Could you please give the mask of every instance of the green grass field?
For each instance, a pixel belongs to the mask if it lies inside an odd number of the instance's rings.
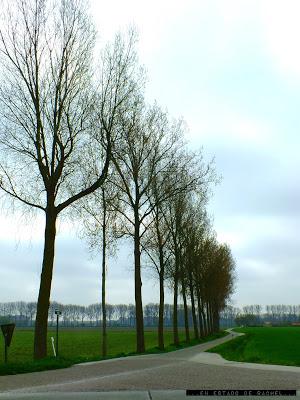
[[[39,362],[33,362],[33,330],[29,329],[16,329],[13,336],[11,345],[8,351],[8,364],[4,365],[4,342],[2,334],[0,341],[0,375],[35,371],[65,367],[81,362],[88,361],[101,360],[101,328],[92,328],[86,329],[76,328],[70,329],[61,329],[59,332],[59,359],[54,359],[51,341],[51,336],[56,338],[54,329],[48,331],[48,358]],[[108,330],[108,358],[132,355],[135,351],[135,329],[115,328]],[[152,353],[159,352],[157,345],[157,330],[145,330],[146,353]],[[172,345],[173,339],[172,330],[166,328],[165,333],[165,341],[166,351],[170,351],[179,349]],[[180,330],[180,347],[197,344],[200,342],[192,341],[188,344],[184,342],[184,330]],[[206,338],[205,341],[214,339],[224,335],[224,331]]]
[[[245,333],[246,335],[208,350],[209,352],[218,353],[224,358],[230,360],[248,362],[274,364],[296,366],[300,366],[300,327],[251,327],[247,328],[239,328],[234,330]]]

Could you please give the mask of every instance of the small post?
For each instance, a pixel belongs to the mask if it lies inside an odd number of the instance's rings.
[[[58,333],[59,319],[59,315],[61,315],[61,312],[58,308],[57,310],[56,308],[55,313],[57,317],[56,330],[56,357],[58,357]]]
[[[54,355],[56,358],[56,353],[54,341],[54,337],[51,337],[52,346]]]
[[[56,358],[58,355],[58,332],[59,318],[59,314],[57,314],[57,318],[56,331]]]

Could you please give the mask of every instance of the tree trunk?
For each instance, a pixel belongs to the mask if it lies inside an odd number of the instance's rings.
[[[210,306],[211,312],[212,328],[212,332],[215,333],[216,331],[216,319],[214,307],[211,304]]]
[[[211,312],[208,301],[206,304],[206,316],[207,320],[208,332],[210,335],[212,332],[212,325],[211,316]]]
[[[206,336],[206,328],[204,324],[205,319],[203,317],[203,311],[201,302],[200,293],[199,289],[197,289],[197,293],[198,311],[199,326],[200,330],[200,337],[202,338]]]
[[[56,224],[57,214],[54,206],[46,208],[46,220],[44,240],[44,248],[42,268],[36,315],[34,339],[34,359],[38,360],[47,357],[47,338],[48,316],[52,278],[54,261],[56,229]]]
[[[212,323],[211,321],[212,327],[212,333],[216,332],[215,331],[215,315],[214,308],[211,304],[210,307],[211,319]]]
[[[193,323],[194,331],[194,336],[196,340],[199,340],[199,334],[197,321],[196,314],[195,305],[194,290],[193,286],[191,273],[189,273],[189,285],[191,302],[192,314]]]
[[[141,273],[140,248],[140,224],[138,210],[137,208],[135,211],[135,225],[134,230],[135,228],[134,241],[134,250],[135,272],[135,295],[136,317],[136,347],[137,353],[141,353],[145,352],[144,329],[142,299],[141,286],[142,288]]]
[[[163,264],[160,268],[159,280],[160,288],[160,294],[159,313],[158,334],[158,345],[159,349],[164,350],[164,267]]]
[[[211,305],[211,303],[209,303],[209,309],[210,317],[211,329],[211,333],[215,332],[214,331],[214,320],[213,309]]]
[[[177,271],[175,271],[174,282],[174,296],[173,315],[173,331],[174,343],[177,347],[179,344],[178,323],[177,307],[178,295],[178,279],[177,275],[178,275]]]
[[[159,278],[160,296],[159,309],[158,332],[158,345],[159,349],[164,350],[164,281],[165,275],[164,254],[162,240],[159,227],[159,218],[158,211],[157,209],[156,218],[156,230],[158,242],[159,258]]]
[[[184,316],[185,330],[186,342],[189,342],[190,340],[189,328],[188,315],[188,311],[186,295],[186,291],[184,283],[182,278],[182,293],[184,305]]]
[[[212,308],[213,324],[213,330],[215,333],[219,331],[219,313],[218,309],[216,305],[215,304]]]
[[[102,187],[102,197],[103,213],[102,236],[102,357],[105,358],[107,354],[107,334],[106,327],[107,323],[106,318],[106,204],[104,190]]]

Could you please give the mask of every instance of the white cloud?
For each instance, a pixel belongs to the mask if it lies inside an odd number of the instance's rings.
[[[0,224],[1,228],[0,233],[0,240],[5,241],[11,241],[17,243],[21,242],[26,242],[29,244],[36,241],[40,241],[43,237],[44,227],[44,219],[42,214],[31,218],[27,217],[18,212],[9,216],[4,214],[0,214]]]
[[[27,245],[34,243],[42,244],[44,239],[45,221],[44,213],[39,212],[35,215],[23,213],[16,211],[10,214],[6,213],[0,214],[0,224],[1,228],[0,233],[0,241],[14,242],[17,246],[21,242]],[[57,221],[57,234],[61,237],[67,236],[76,229],[76,224],[72,222],[60,215]]]
[[[222,143],[232,143],[235,147],[262,148],[271,152],[277,144],[274,139],[278,134],[276,129],[269,120],[264,119],[252,113],[242,113],[232,107],[227,106],[222,98],[216,98],[212,99],[208,96],[204,96],[206,101],[199,101],[195,106],[188,110],[186,117],[189,127],[189,131],[188,135],[189,139],[194,146],[201,144],[205,146],[219,145]]]
[[[160,44],[161,40],[163,40],[172,26],[174,22],[180,15],[186,4],[178,0],[166,0],[162,2],[157,0],[150,2],[135,0],[124,1],[120,0],[114,0],[104,3],[97,0],[91,0],[91,7],[93,18],[99,31],[100,40],[103,45],[107,40],[111,40],[117,31],[123,31],[129,26],[134,24],[137,28],[140,35],[140,41],[139,52],[143,62],[146,61]]]
[[[300,83],[300,53],[299,48],[300,26],[299,22],[300,10],[300,2],[297,0],[285,0],[284,2],[280,0],[262,0],[260,3],[260,15],[263,38],[267,50],[272,58],[276,68],[286,79],[292,83]]]

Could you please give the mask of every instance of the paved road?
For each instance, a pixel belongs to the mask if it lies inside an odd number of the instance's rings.
[[[48,392],[73,393],[73,398],[77,398],[75,392],[85,392],[87,396],[79,398],[92,398],[88,392],[123,391],[139,391],[135,394],[131,393],[131,398],[154,398],[158,393],[154,390],[216,389],[300,389],[300,368],[294,367],[273,367],[256,364],[257,365],[224,361],[220,356],[202,352],[209,348],[231,339],[230,336],[207,343],[165,354],[146,355],[110,360],[99,362],[80,364],[66,369],[0,377],[0,398],[15,396],[22,393],[28,395],[33,399],[37,398],[32,394]],[[170,398],[182,398],[183,391],[174,393]]]

